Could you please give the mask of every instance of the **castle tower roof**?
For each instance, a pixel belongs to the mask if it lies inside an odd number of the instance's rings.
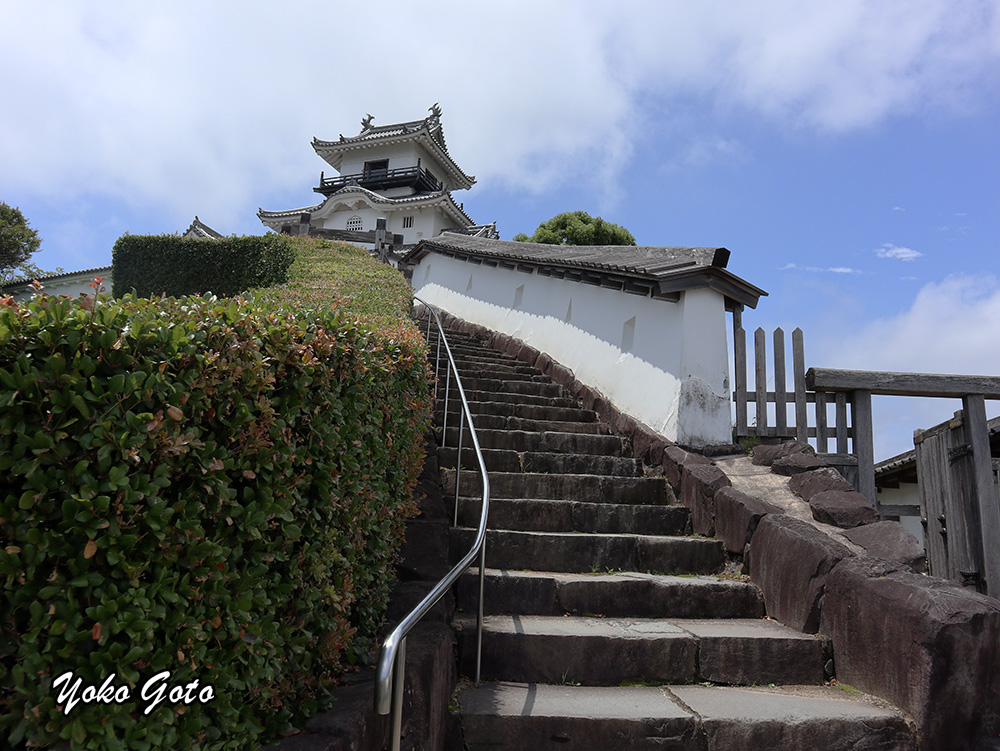
[[[452,158],[448,151],[441,122],[441,108],[436,104],[429,109],[430,114],[422,120],[376,126],[372,124],[373,116],[369,114],[362,121],[362,128],[358,135],[350,137],[342,135],[335,141],[325,141],[314,138],[312,144],[317,154],[340,173],[345,153],[370,149],[375,146],[419,143],[437,163],[445,175],[448,189],[468,189],[476,182],[475,177],[465,173]]]

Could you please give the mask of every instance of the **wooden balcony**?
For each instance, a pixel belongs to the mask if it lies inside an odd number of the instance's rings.
[[[313,190],[327,196],[348,185],[359,185],[374,191],[400,187],[412,187],[417,192],[434,192],[442,190],[443,184],[429,172],[421,167],[408,167],[406,168],[369,170],[361,173],[326,178],[321,172],[320,185]]]

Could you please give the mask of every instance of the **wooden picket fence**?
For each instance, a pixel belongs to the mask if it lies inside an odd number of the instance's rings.
[[[854,445],[853,409],[847,409],[851,403],[848,393],[814,391],[807,389],[803,333],[799,327],[791,335],[792,389],[788,390],[786,368],[787,358],[785,332],[780,328],[774,330],[772,340],[772,369],[769,377],[766,332],[760,327],[754,333],[753,371],[754,377],[752,390],[748,383],[748,361],[746,331],[738,324],[734,330],[735,372],[733,397],[736,407],[736,441],[754,438],[784,440],[793,439],[810,443],[829,464],[835,466],[857,487],[857,450]],[[773,390],[767,387],[773,380]],[[789,420],[789,405],[793,406]]]

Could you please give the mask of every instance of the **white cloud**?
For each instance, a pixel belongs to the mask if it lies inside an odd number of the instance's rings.
[[[308,140],[352,133],[366,111],[382,123],[422,116],[432,102],[441,101],[452,152],[484,182],[537,192],[559,185],[586,185],[615,199],[617,179],[640,139],[659,137],[674,116],[668,105],[659,122],[646,121],[637,113],[651,97],[667,103],[688,97],[731,111],[769,118],[780,126],[836,131],[867,127],[893,116],[970,107],[985,78],[997,76],[999,12],[986,0],[955,5],[925,0],[814,2],[807,0],[769,0],[728,6],[724,14],[714,4],[641,0],[617,6],[595,0],[477,4],[448,0],[433,9],[397,0],[365,5],[288,0],[279,10],[258,0],[244,2],[139,4],[118,0],[52,0],[46,3],[7,3],[0,35],[0,67],[9,71],[5,100],[18,102],[17,115],[5,118],[0,146],[0,189],[7,195],[108,195],[173,212],[180,224],[199,212],[223,225],[253,209],[273,195],[300,189],[304,204],[312,199],[302,175],[317,177],[324,164],[311,152]],[[724,133],[701,142],[687,134],[689,161],[739,157],[739,144]]]
[[[909,309],[894,316],[874,321],[857,329],[846,328],[835,338],[827,337],[822,341],[816,363],[825,367],[881,371],[1000,375],[1000,349],[997,345],[997,333],[1000,329],[1000,282],[993,276],[955,275],[921,287]],[[930,427],[950,417],[961,405],[961,401],[906,397],[876,398],[875,427],[876,457],[883,458],[912,448],[913,429]],[[992,415],[997,409],[996,403],[989,403]]]
[[[864,273],[859,270],[849,267],[829,267],[805,266],[793,263],[789,263],[777,269],[781,271],[795,270],[816,273],[857,274]]]
[[[884,258],[904,261],[909,262],[924,256],[924,254],[911,248],[897,246],[890,243],[887,243],[874,251],[879,258]]]
[[[894,206],[892,210],[892,211],[897,212],[905,212],[906,210],[905,208],[898,206]]]

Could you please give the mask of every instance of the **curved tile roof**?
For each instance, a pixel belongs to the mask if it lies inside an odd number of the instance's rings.
[[[346,138],[342,133],[337,141],[326,141],[314,138],[312,143],[314,150],[332,166],[339,171],[341,152],[358,148],[381,142],[394,142],[421,139],[428,150],[435,154],[443,167],[448,170],[462,187],[468,188],[476,182],[476,178],[464,172],[452,158],[447,147],[441,122],[441,109],[436,103],[430,109],[431,115],[421,120],[378,126],[371,125],[373,117],[368,114],[362,121],[362,128],[358,135]]]
[[[755,307],[760,296],[768,293],[726,270],[730,254],[728,249],[720,247],[602,246],[551,245],[473,237],[447,232],[436,237],[421,241],[403,260],[415,263],[428,253],[436,252],[477,262],[506,266],[523,271],[572,279],[663,299],[676,299],[679,292],[690,288],[711,287],[723,293],[730,303]]]

